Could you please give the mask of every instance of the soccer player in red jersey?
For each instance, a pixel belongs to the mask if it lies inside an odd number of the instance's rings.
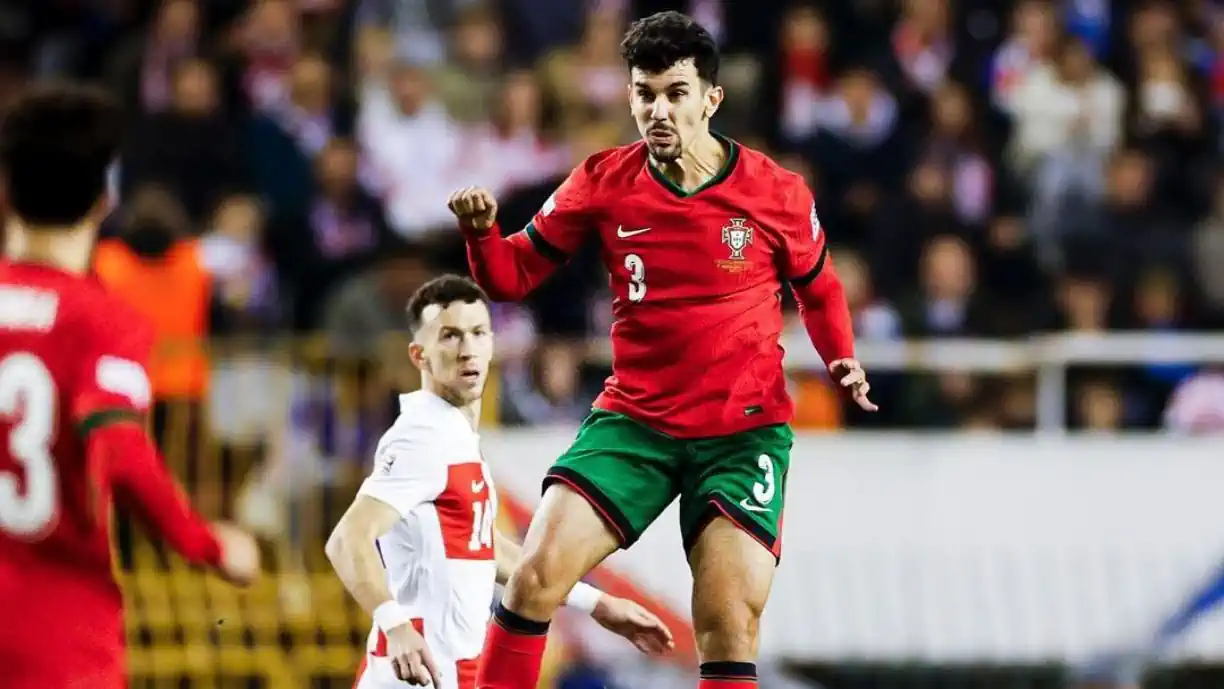
[[[701,661],[700,689],[756,687],[757,628],[777,563],[793,411],[783,371],[781,290],[788,283],[797,296],[808,332],[834,380],[864,409],[873,410],[865,374],[855,358],[852,327],[841,284],[835,274],[811,194],[801,179],[760,153],[711,132],[708,124],[724,98],[717,81],[719,56],[712,36],[685,15],[668,11],[635,22],[621,44],[630,77],[628,99],[643,141],[594,154],[572,173],[523,231],[503,238],[495,223],[496,202],[485,189],[461,189],[449,203],[464,232],[473,275],[494,299],[517,300],[528,294],[588,239],[599,241],[614,291],[613,373],[572,445],[547,474],[543,500],[526,537],[522,563],[510,579],[488,635],[477,686],[488,689],[534,689],[549,620],[571,586],[616,549],[630,546],[678,495],[683,538],[694,579],[693,618]]]
[[[214,568],[235,583],[249,583],[259,572],[259,553],[253,538],[228,525],[208,525],[190,506],[146,434],[144,418],[152,400],[145,369],[152,342],[151,329],[87,274],[99,224],[108,211],[107,172],[120,144],[120,113],[103,95],[68,86],[35,89],[20,98],[0,124],[0,169],[9,210],[5,259],[0,263],[0,519],[0,685],[7,689],[121,689],[126,683],[122,596],[113,575],[109,534],[111,499],[134,511],[144,523],[190,562]]]

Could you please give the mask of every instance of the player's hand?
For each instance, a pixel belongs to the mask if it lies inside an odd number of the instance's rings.
[[[629,600],[615,597],[604,593],[591,616],[603,627],[627,639],[641,652],[654,655],[670,651],[674,646],[672,633],[660,619],[636,603]]]
[[[878,406],[869,400],[868,396],[870,385],[866,379],[866,375],[859,361],[855,359],[848,358],[835,361],[829,364],[828,369],[830,376],[840,386],[849,390],[851,397],[858,406],[866,411],[873,412],[878,410]]]
[[[387,654],[390,659],[397,678],[413,686],[439,686],[441,676],[423,637],[409,623],[394,627],[386,632],[387,644]]]
[[[257,541],[252,535],[236,526],[225,522],[213,524],[212,529],[221,547],[221,561],[217,572],[230,583],[246,587],[257,580],[261,572],[261,556]]]
[[[468,187],[454,192],[448,200],[448,209],[464,224],[479,230],[487,230],[493,227],[496,217],[498,206],[492,193],[486,189],[477,187]]]

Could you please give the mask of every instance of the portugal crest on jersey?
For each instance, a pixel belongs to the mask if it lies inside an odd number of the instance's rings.
[[[722,227],[722,242],[730,248],[730,260],[744,261],[744,251],[746,247],[752,244],[754,231],[752,227],[747,226],[745,218],[732,218],[729,225]]]

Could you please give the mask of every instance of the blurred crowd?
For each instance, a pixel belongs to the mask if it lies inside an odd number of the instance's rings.
[[[167,339],[215,335],[261,340],[285,332],[319,334],[338,357],[378,361],[383,336],[400,330],[402,304],[414,288],[437,271],[465,269],[462,245],[444,207],[447,194],[459,187],[483,184],[498,194],[504,227],[520,228],[575,163],[595,150],[633,140],[618,44],[629,19],[663,9],[685,10],[711,30],[723,47],[726,100],[714,128],[770,153],[810,180],[863,341],[946,336],[1016,337],[1051,331],[1212,329],[1224,320],[1224,196],[1219,160],[1224,133],[1224,14],[1211,0],[846,0],[839,1],[635,0],[0,0],[0,97],[31,79],[65,75],[101,82],[116,93],[129,113],[126,145],[114,173],[124,204],[108,224],[98,272],[154,316]],[[605,335],[611,318],[605,277],[594,253],[582,255],[524,305],[497,306],[502,368],[499,414],[505,423],[573,422],[581,418],[607,370],[584,362],[586,339]],[[866,419],[844,410],[818,377],[796,376],[801,425],[1027,428],[1034,422],[1034,388],[1031,376],[875,375],[882,413]],[[1196,369],[1169,365],[1072,371],[1068,423],[1096,429],[1161,426],[1169,397]],[[179,364],[158,380],[164,397],[201,395],[206,374]]]

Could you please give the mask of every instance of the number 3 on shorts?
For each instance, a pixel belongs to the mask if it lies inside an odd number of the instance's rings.
[[[751,512],[760,512],[767,511],[775,495],[776,489],[776,483],[774,463],[770,455],[760,454],[757,464],[763,473],[762,481],[755,482],[753,486],[752,495],[755,504],[747,498],[741,500],[740,507]]]

